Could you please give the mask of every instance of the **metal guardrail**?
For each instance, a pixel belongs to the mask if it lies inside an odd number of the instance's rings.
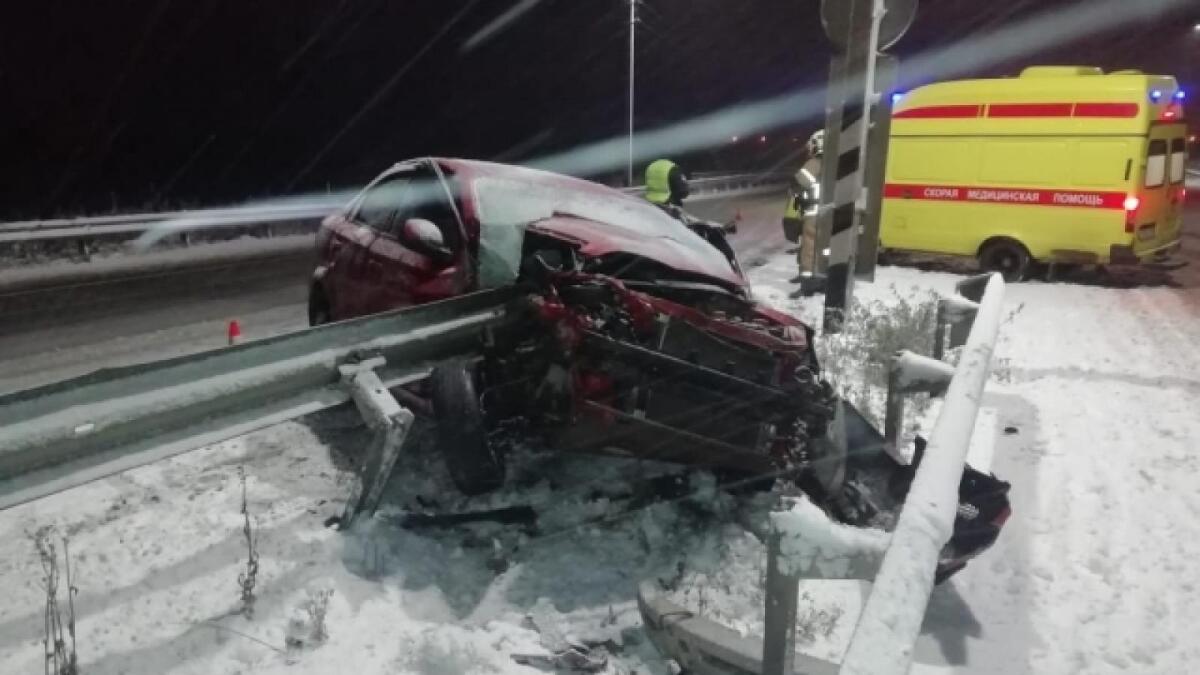
[[[424,377],[431,363],[476,352],[482,331],[506,321],[506,305],[517,293],[512,288],[477,293],[169,360],[107,370],[31,390],[0,396],[0,510],[134,467],[327,408],[354,398],[361,408],[381,383],[389,387]],[[391,436],[406,423],[382,403],[367,419]],[[344,368],[379,357],[372,368],[378,379]],[[371,489],[363,489],[364,498],[372,498]]]
[[[265,227],[282,222],[318,220],[342,207],[353,195],[341,193],[309,199],[272,202],[236,207],[44,220],[31,220],[0,223],[0,243],[27,243],[100,238],[131,238],[146,232],[155,224],[169,222],[180,225],[172,229],[187,231],[189,226],[205,230],[239,229]],[[789,178],[783,174],[769,173],[698,177],[690,182],[694,196],[712,195],[736,191],[779,186]],[[644,186],[620,189],[629,194],[642,194]]]
[[[951,347],[963,347],[957,366],[903,352],[894,360],[890,406],[906,392],[942,391],[945,400],[895,527],[890,534],[838,525],[811,503],[801,502],[796,510],[772,514],[769,538],[763,637],[744,636],[663,598],[649,583],[639,587],[639,607],[653,642],[690,672],[718,675],[789,675],[797,673],[860,675],[901,675],[911,668],[912,650],[928,605],[940,552],[952,536],[958,501],[958,490],[1000,326],[1004,284],[999,275],[984,275],[960,281],[957,290],[962,297],[946,299],[936,332],[939,341],[949,338]],[[800,579],[875,579],[844,660],[839,665],[795,652],[796,618]],[[845,425],[843,440],[856,434],[854,427],[866,422],[843,411],[835,425]],[[875,433],[874,444],[889,444]],[[954,327],[947,337],[947,324]]]
[[[977,303],[975,315],[922,460],[918,468],[840,671],[847,675],[904,675],[910,668],[913,648],[925,615],[933,585],[939,553],[952,536],[959,499],[959,487],[1000,327],[1004,283],[999,274],[961,281],[958,291]]]

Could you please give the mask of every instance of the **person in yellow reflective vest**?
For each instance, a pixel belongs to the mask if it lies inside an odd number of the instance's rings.
[[[645,199],[661,207],[671,206],[682,207],[682,202],[691,193],[686,176],[676,163],[668,159],[660,159],[650,163],[645,172]]]
[[[736,269],[740,269],[736,256],[725,235],[737,233],[736,221],[724,225],[698,218],[686,212],[682,207],[682,202],[690,193],[690,187],[685,174],[675,162],[667,159],[660,159],[650,163],[645,172],[645,184],[644,197],[684,224],[726,255]]]
[[[820,192],[820,180],[824,141],[824,130],[818,130],[811,136],[806,145],[808,157],[805,163],[794,175],[789,191],[789,199],[782,223],[786,240],[799,244],[797,251],[797,260],[799,275],[794,281],[801,281],[806,277],[810,277],[816,272],[816,223]]]

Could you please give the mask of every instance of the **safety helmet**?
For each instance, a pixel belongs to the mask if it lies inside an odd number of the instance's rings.
[[[823,154],[825,135],[824,129],[819,129],[811,135],[806,144],[806,149],[810,157],[821,156]]]
[[[680,167],[670,160],[661,159],[654,162],[648,166],[645,175],[645,198],[654,203],[662,205],[671,204],[678,204],[689,195],[690,189],[685,175]]]

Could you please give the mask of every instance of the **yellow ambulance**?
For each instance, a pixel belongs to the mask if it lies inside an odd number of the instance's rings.
[[[880,243],[883,250],[907,250],[976,257],[984,269],[999,271],[1009,280],[1023,279],[1038,263],[1107,265],[1157,261],[1179,248],[1181,214],[1185,195],[1186,127],[1183,118],[1184,93],[1173,78],[1126,70],[1105,74],[1098,68],[1044,66],[1027,68],[1019,77],[942,82],[915,89],[895,99],[881,215]]]

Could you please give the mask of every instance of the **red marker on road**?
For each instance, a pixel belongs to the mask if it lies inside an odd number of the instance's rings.
[[[240,343],[242,335],[239,323],[236,319],[229,322],[227,331],[228,343],[230,345],[234,345]]]

